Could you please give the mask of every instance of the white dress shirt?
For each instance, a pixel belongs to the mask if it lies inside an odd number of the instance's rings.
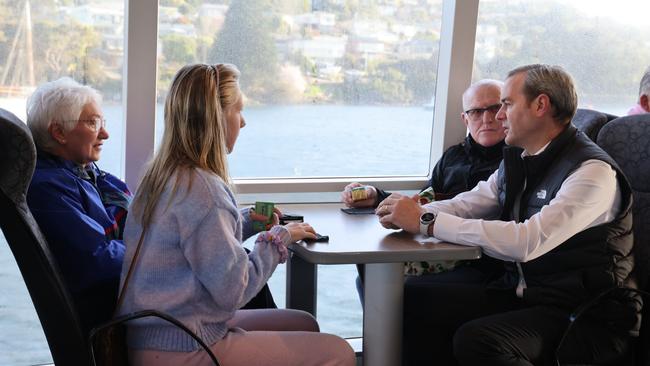
[[[500,209],[498,198],[498,169],[485,181],[480,182],[473,190],[457,195],[454,199],[429,203],[423,207],[428,211],[437,213],[433,234],[438,239],[463,245],[478,246],[489,256],[506,261],[526,262],[541,256],[550,251],[574,235],[589,228],[612,221],[620,211],[621,193],[616,178],[616,171],[608,164],[599,160],[589,160],[584,162],[568,176],[553,199],[537,213],[523,222],[507,221],[498,220]],[[545,150],[546,146],[536,153],[538,154]]]

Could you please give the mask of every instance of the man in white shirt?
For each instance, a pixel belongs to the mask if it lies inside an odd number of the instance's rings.
[[[524,365],[553,363],[556,348],[568,323],[569,314],[580,304],[608,288],[622,285],[631,280],[630,273],[634,265],[632,236],[631,191],[629,184],[612,158],[569,123],[577,107],[577,96],[571,76],[560,67],[545,65],[528,65],[511,70],[502,91],[502,107],[496,116],[506,127],[504,160],[497,171],[470,191],[449,200],[418,206],[416,198],[395,194],[383,201],[376,210],[383,226],[432,236],[445,241],[481,247],[487,256],[503,261],[503,270],[492,277],[467,275],[472,269],[460,269],[448,276],[432,276],[423,283],[407,283],[405,291],[405,356],[408,364],[467,365]],[[620,297],[592,310],[588,320],[577,324],[558,354],[563,362],[607,362],[619,359],[625,351],[630,333],[639,324],[632,298]]]

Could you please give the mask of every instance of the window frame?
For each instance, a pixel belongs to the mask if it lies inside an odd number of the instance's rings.
[[[358,181],[392,190],[418,190],[430,179],[430,173],[438,159],[446,149],[462,140],[468,131],[460,121],[462,93],[471,83],[479,0],[443,0],[441,25],[440,50],[436,87],[436,102],[432,119],[433,127],[428,176],[406,176],[394,177],[384,176],[368,178],[354,177],[262,179],[234,179],[236,191],[241,194],[327,192],[338,192],[349,182]],[[158,30],[158,0],[147,0],[131,1],[125,0],[125,30],[124,103],[125,118],[123,160],[124,176],[129,187],[135,191],[146,162],[153,155],[156,113],[157,56]],[[302,199],[298,193],[295,198],[287,201],[298,202]],[[325,197],[324,202],[338,199]]]

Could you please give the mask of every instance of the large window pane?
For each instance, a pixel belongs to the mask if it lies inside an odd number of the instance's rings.
[[[428,175],[441,12],[441,1],[295,0],[253,0],[205,1],[161,0],[159,11],[159,71],[158,92],[161,104],[174,73],[184,64],[196,62],[234,63],[242,72],[241,86],[247,98],[245,113],[247,124],[230,159],[230,168],[234,177],[412,176]],[[160,139],[163,114],[159,105],[157,134]]]
[[[475,53],[474,80],[487,77],[503,79],[508,70],[520,65],[532,63],[546,63],[562,65],[575,78],[578,89],[580,107],[595,109],[617,115],[625,115],[627,111],[638,99],[639,80],[650,63],[650,23],[646,20],[650,10],[650,2],[643,0],[618,1],[614,4],[607,0],[558,1],[552,0],[491,0],[480,2]]]
[[[25,106],[27,98],[39,84],[66,76],[98,89],[104,96],[103,109],[108,123],[107,128],[111,136],[104,145],[100,167],[117,175],[122,176],[122,144],[123,116],[121,103],[124,26],[124,0],[57,1],[47,0],[0,0],[0,96],[0,107],[11,111],[24,121],[26,116]],[[2,236],[0,234],[0,330],[0,365],[32,365],[52,362],[48,346],[28,293],[12,254]]]
[[[122,177],[122,145],[123,117],[121,100],[124,33],[124,0],[59,1],[43,0],[0,0],[0,103],[1,107],[9,110],[25,121],[25,107],[27,98],[39,84],[67,76],[97,89],[103,94],[103,107],[110,137],[104,145],[100,168]]]
[[[0,365],[17,366],[51,363],[52,359],[47,342],[28,292],[19,270],[2,232],[0,230],[0,330]]]

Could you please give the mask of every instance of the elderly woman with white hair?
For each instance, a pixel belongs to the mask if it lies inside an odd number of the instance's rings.
[[[114,176],[99,169],[95,163],[100,157],[104,141],[109,138],[101,108],[102,97],[95,89],[79,84],[68,77],[40,85],[29,99],[27,105],[27,123],[33,135],[38,152],[36,167],[28,193],[27,203],[49,244],[73,298],[85,330],[111,318],[116,304],[120,275],[125,249],[122,239],[128,209],[132,196],[125,183]],[[276,306],[267,284],[242,308],[249,309],[272,308]]]
[[[69,78],[62,78],[55,81],[42,84],[27,101],[27,124],[31,131],[37,148],[37,164],[27,196],[28,205],[48,242],[70,291],[86,331],[112,316],[116,300],[120,273],[125,250],[122,237],[128,207],[132,196],[125,183],[114,176],[99,169],[95,163],[100,157],[104,141],[109,138],[100,106],[102,97],[95,89],[80,84]]]

